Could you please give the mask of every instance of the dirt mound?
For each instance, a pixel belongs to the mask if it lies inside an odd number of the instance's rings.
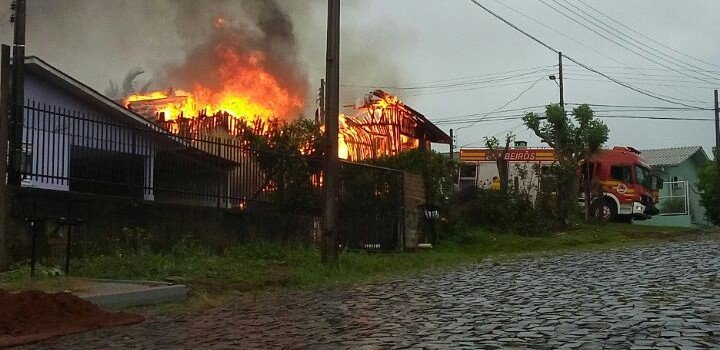
[[[35,342],[72,333],[77,333],[99,328],[133,324],[145,320],[142,316],[120,312],[114,313],[104,311],[95,305],[68,293],[47,293],[36,291],[27,291],[16,293],[11,293],[0,289],[0,348]]]

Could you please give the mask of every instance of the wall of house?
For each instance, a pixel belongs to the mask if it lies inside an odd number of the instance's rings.
[[[130,129],[107,123],[120,124],[117,120],[110,117],[99,108],[94,106],[41,77],[32,73],[27,73],[25,79],[25,97],[35,108],[26,108],[24,115],[25,120],[23,134],[23,141],[32,154],[32,173],[37,175],[23,181],[24,186],[46,189],[69,191],[70,154],[73,146],[77,146],[107,151],[138,155],[144,157],[144,199],[152,199],[153,163],[156,146],[153,140],[146,136],[136,134]],[[53,110],[49,114],[41,110]]]
[[[679,181],[687,181],[689,190],[689,215],[659,215],[651,219],[637,222],[639,224],[645,225],[662,226],[690,227],[705,226],[709,224],[705,218],[705,209],[700,203],[700,194],[698,190],[699,177],[698,179],[699,164],[694,159],[690,158],[677,166],[671,167],[664,167],[656,170],[661,172],[664,181],[668,182]]]
[[[513,191],[517,185],[518,191],[528,193],[533,200],[537,194],[539,183],[539,179],[536,172],[536,168],[545,165],[551,166],[552,162],[534,162],[510,161],[508,171],[508,188]],[[499,176],[497,165],[494,161],[484,161],[482,162],[477,162],[477,186],[480,188],[490,188],[493,177]]]

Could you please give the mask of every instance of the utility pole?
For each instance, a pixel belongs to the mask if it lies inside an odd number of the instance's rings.
[[[560,104],[563,109],[565,108],[564,97],[563,73],[563,71],[562,60],[563,56],[562,52],[558,52],[559,66],[559,74],[560,100]]]
[[[20,161],[22,154],[22,136],[24,105],[24,71],[25,49],[26,0],[15,0],[14,5],[15,14],[13,18],[15,23],[13,51],[11,96],[12,104],[12,123],[9,125],[11,129],[9,137],[10,152],[9,156],[10,162],[8,176],[8,186],[20,186]]]
[[[316,118],[316,122],[323,124],[325,123],[326,109],[326,86],[325,79],[321,79],[320,85],[319,96],[319,108],[318,115]]]
[[[338,264],[338,206],[339,169],[338,150],[339,116],[339,85],[340,67],[339,63],[340,53],[340,0],[328,0],[328,18],[326,64],[326,98],[325,131],[328,142],[324,178],[323,243],[322,252],[322,263],[327,264]]]
[[[716,164],[717,174],[717,185],[720,189],[720,105],[718,96],[718,92],[717,88],[714,92],[715,119],[715,135],[716,139],[715,146],[714,159]]]
[[[10,116],[10,49],[8,45],[1,45],[0,70],[0,174],[7,174],[8,168],[8,140]],[[10,261],[8,251],[7,243],[9,239],[10,195],[10,191],[3,175],[2,181],[0,181],[0,271],[6,271],[9,267]]]
[[[455,144],[454,133],[453,129],[450,129],[449,131],[449,135],[451,140],[450,147],[450,158],[453,159],[454,159],[454,154]]]

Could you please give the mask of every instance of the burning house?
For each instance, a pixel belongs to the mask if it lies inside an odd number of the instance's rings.
[[[228,175],[232,168],[230,161],[204,151],[121,106],[99,93],[36,57],[27,57],[25,63],[25,96],[28,101],[24,107],[22,131],[21,177],[23,187],[47,190],[77,192],[129,197],[151,201],[181,202],[205,205],[216,205],[216,201],[198,193],[226,193]]]
[[[403,151],[416,148],[429,149],[431,143],[451,144],[451,138],[420,113],[406,105],[396,97],[381,90],[376,90],[368,95],[361,106],[355,107],[358,113],[354,116],[340,115],[339,157],[352,161],[395,155]]]

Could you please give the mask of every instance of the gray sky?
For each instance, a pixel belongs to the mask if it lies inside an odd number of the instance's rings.
[[[408,89],[387,89],[434,121],[478,119],[470,115],[508,109],[517,110],[490,117],[501,118],[537,109],[525,108],[558,102],[558,86],[546,77],[556,69],[557,56],[488,14],[468,0],[343,0],[342,74],[342,104],[350,104],[373,86],[403,87]],[[712,88],[720,88],[720,24],[720,0],[555,0],[571,9],[581,8],[619,31],[634,38],[615,37],[595,27],[596,31],[657,62],[651,62],[603,38],[555,12],[542,1],[573,17],[578,18],[552,0],[478,1],[567,55],[633,86],[687,105],[712,108]],[[28,53],[36,55],[100,91],[106,88],[108,79],[119,80],[130,69],[139,66],[147,69],[146,80],[169,64],[180,61],[197,36],[189,38],[175,21],[180,0],[29,0]],[[702,121],[607,119],[611,132],[608,145],[628,145],[645,148],[703,145],[708,153],[714,141],[713,123]],[[308,91],[314,92],[324,72],[326,2],[321,0],[278,0],[294,21],[301,63],[308,73]],[[639,94],[587,71],[566,60],[565,101],[575,103],[661,107],[682,107]],[[444,129],[465,127],[457,132],[458,145],[481,145],[483,136],[501,135],[510,130],[533,145],[540,145],[539,140],[523,127],[519,119],[459,124],[438,123]],[[603,106],[603,114],[712,119],[712,111],[609,111]],[[225,16],[239,19],[253,14],[243,6],[254,1],[208,1],[206,12],[221,11]],[[678,54],[634,33],[582,4],[592,6],[611,18],[664,44],[715,66]],[[12,25],[2,24],[0,28],[0,41],[11,43]],[[198,16],[198,23],[182,24],[184,31],[202,27],[202,16]],[[512,10],[507,5],[566,35],[561,35]],[[8,10],[10,0],[1,0],[0,15]],[[312,110],[314,102],[309,95],[307,112]],[[649,46],[633,47],[634,39]],[[661,56],[656,49],[670,56]]]

